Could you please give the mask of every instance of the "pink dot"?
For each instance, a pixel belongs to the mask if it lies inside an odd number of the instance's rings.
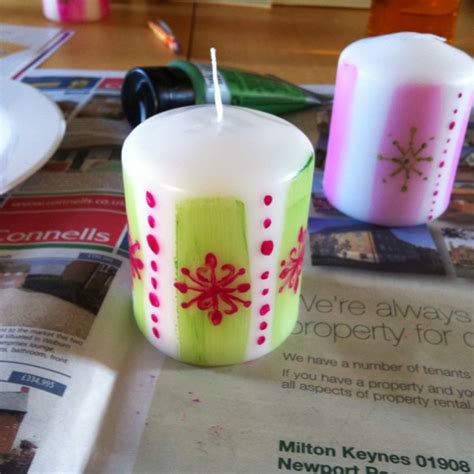
[[[438,174],[438,178],[441,178],[442,175],[440,174]]]
[[[151,317],[152,321],[155,323],[159,322],[158,321],[158,316],[156,314],[152,314]]]
[[[270,227],[271,223],[272,223],[271,219],[267,218],[266,220],[265,218],[263,225],[265,229],[269,227]]]
[[[454,109],[453,113],[456,114],[458,113],[458,109]]]
[[[157,295],[151,292],[149,294],[149,300],[152,306],[157,307],[161,306],[160,305],[159,299],[158,299]]]
[[[156,204],[156,201],[154,197],[151,193],[147,191],[146,194],[146,201],[149,207],[154,208]]]
[[[267,207],[268,206],[271,204],[273,199],[272,196],[268,195],[267,194],[264,198],[264,203]]]
[[[158,272],[158,266],[156,262],[157,261],[151,261],[151,266],[152,270],[156,272],[157,270]]]
[[[155,327],[153,327],[152,330],[153,333],[156,338],[158,339],[160,338],[160,334],[157,328]]]
[[[449,125],[449,129],[451,130],[455,127],[455,123],[453,120]]]
[[[267,314],[270,310],[270,306],[269,304],[265,304],[260,308],[259,313],[262,317],[263,316]]]
[[[448,150],[446,149],[444,149],[443,152],[445,154],[447,154]]]
[[[154,254],[158,254],[160,249],[159,245],[156,239],[153,235],[149,234],[147,236],[147,242],[149,247],[152,251]]]
[[[264,336],[260,336],[257,340],[257,344],[260,345],[261,345],[265,342],[266,338]]]
[[[433,196],[437,196],[438,195],[438,191],[434,191],[433,194]]]
[[[446,143],[450,143],[451,139],[450,141],[449,137],[446,141]]]
[[[272,252],[274,247],[273,241],[269,240],[265,240],[261,245],[261,253],[266,256],[271,255]]]
[[[268,279],[269,275],[269,271],[266,271],[262,273],[260,278],[263,280],[264,280]]]
[[[269,293],[269,289],[267,288],[266,288],[262,290],[262,295],[264,295],[264,296],[268,294]]]
[[[157,278],[152,277],[151,279],[151,283],[154,289],[156,289],[158,284],[157,280],[155,279]]]
[[[432,201],[433,206],[436,202],[437,201]]]
[[[267,322],[263,321],[265,322],[260,323],[259,327],[261,330],[265,330],[268,326]]]
[[[431,215],[430,216],[429,214],[428,219],[430,222],[433,218],[433,216]]]
[[[148,218],[148,223],[151,228],[154,228],[155,226],[155,220],[153,216],[149,215]]]
[[[443,161],[441,161],[439,165],[439,168],[443,168],[445,166],[445,162]]]
[[[461,91],[458,95],[458,98],[461,98],[463,95]]]

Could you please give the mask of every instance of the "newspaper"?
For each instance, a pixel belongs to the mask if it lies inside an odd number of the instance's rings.
[[[473,222],[463,203],[454,210],[455,220],[444,219],[421,231],[415,229],[409,237],[394,229],[394,239],[416,239],[416,246],[435,249],[437,258],[423,251],[417,264],[400,258],[396,266],[346,264],[347,256],[355,256],[345,242],[350,224],[345,221],[343,247],[323,263],[312,244],[321,234],[320,220],[347,219],[322,206],[319,184],[320,172],[316,170],[310,225],[311,236],[306,257],[299,320],[290,338],[270,355],[256,361],[232,367],[195,368],[164,357],[141,337],[132,318],[126,225],[120,168],[120,146],[130,130],[121,111],[119,96],[122,72],[37,70],[22,79],[43,91],[58,103],[68,121],[68,131],[60,149],[42,170],[0,200],[0,473],[110,472],[271,473],[279,471],[329,473],[395,473],[472,472],[472,440],[474,309],[467,252],[462,246],[458,273],[452,254],[472,236]],[[313,112],[288,117],[307,132],[322,157],[327,119]],[[413,271],[430,266],[437,271]]]

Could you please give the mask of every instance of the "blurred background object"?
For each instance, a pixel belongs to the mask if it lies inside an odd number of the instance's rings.
[[[42,0],[43,12],[46,18],[53,21],[68,23],[80,23],[99,20],[107,16],[109,12],[109,0]]]
[[[445,38],[451,43],[453,42],[455,27],[460,5],[460,0],[372,0],[368,24],[367,35],[373,36],[396,32],[406,31],[426,33],[434,34]]]

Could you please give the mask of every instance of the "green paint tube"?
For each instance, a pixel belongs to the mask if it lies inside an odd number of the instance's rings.
[[[214,94],[211,65],[182,61],[174,61],[167,66],[161,67],[146,67],[134,68],[126,74],[122,89],[122,103],[125,115],[132,126],[136,126],[149,117],[165,110],[197,104],[214,103]],[[255,109],[278,115],[290,113],[311,107],[325,106],[333,100],[326,96],[313,93],[295,85],[273,76],[264,76],[235,69],[219,67],[218,73],[223,103]]]

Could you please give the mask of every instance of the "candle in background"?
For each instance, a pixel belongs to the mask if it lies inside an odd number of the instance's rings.
[[[127,138],[122,154],[133,283],[133,300],[135,317],[141,330],[152,344],[170,356],[189,363],[204,365],[222,365],[242,362],[262,356],[283,342],[293,329],[298,314],[300,285],[314,157],[312,146],[304,134],[290,123],[266,113],[232,106],[223,107],[217,95],[217,107],[206,105],[181,108],[159,114],[140,124]]]
[[[101,19],[108,15],[109,11],[109,0],[42,0],[43,10],[45,17],[53,21],[68,23],[78,23],[92,21],[96,21]]]
[[[324,190],[328,199],[337,209],[358,220],[388,226],[409,226],[428,222],[438,217],[447,208],[473,99],[473,61],[467,54],[444,43],[442,39],[435,36],[415,33],[399,33],[356,41],[341,53],[338,65],[335,96],[324,178]]]
[[[459,11],[461,0],[372,0],[368,24],[368,35],[372,36],[404,31],[415,31],[421,33],[430,33],[447,38],[449,42],[453,41],[456,23]]]

